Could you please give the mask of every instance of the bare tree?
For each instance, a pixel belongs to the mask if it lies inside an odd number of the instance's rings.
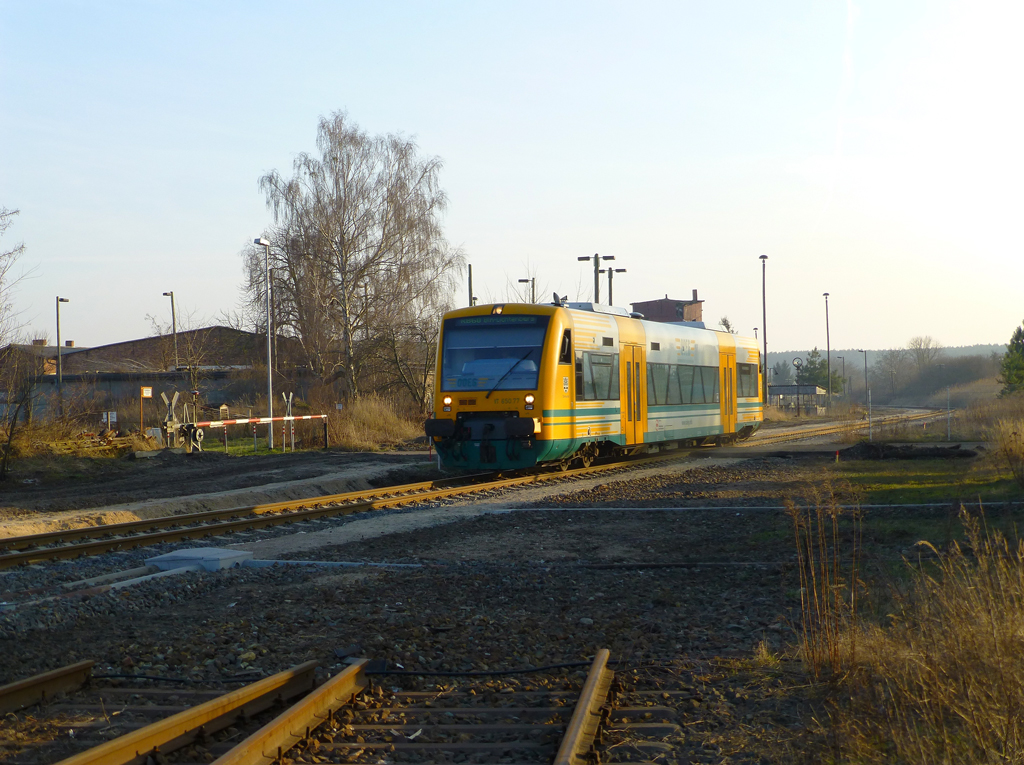
[[[881,352],[876,361],[872,366],[880,385],[882,389],[889,389],[894,396],[897,389],[902,388],[911,376],[911,352],[906,349],[897,348]]]
[[[908,343],[908,348],[916,365],[918,373],[934,363],[942,354],[942,347],[930,336],[915,336]]]
[[[33,401],[36,394],[35,383],[36,377],[42,373],[43,362],[41,357],[23,351],[14,345],[7,345],[0,353],[0,410],[3,414],[0,423],[0,480],[7,479],[16,433],[30,417]]]
[[[723,330],[731,334],[737,334],[737,333],[733,325],[728,316],[723,316],[719,322],[719,326],[721,326]]]
[[[408,316],[408,306],[438,302],[454,288],[453,281],[463,265],[462,252],[448,245],[440,226],[448,199],[437,183],[442,162],[437,158],[419,158],[415,143],[396,134],[369,136],[340,112],[320,120],[317,139],[318,157],[304,152],[295,159],[291,180],[273,170],[259,180],[276,225],[269,233],[273,274],[272,298],[278,330],[299,339],[311,370],[326,383],[341,382],[345,397],[358,396],[360,367],[378,349],[394,318]],[[263,248],[246,250],[250,304],[262,305],[265,298],[265,268]]]
[[[24,244],[20,243],[7,250],[0,250],[0,341],[7,341],[14,331],[14,315],[12,289],[19,279],[15,277],[13,269],[19,257],[24,251]],[[18,215],[19,211],[0,207],[0,237],[12,225],[14,216]]]

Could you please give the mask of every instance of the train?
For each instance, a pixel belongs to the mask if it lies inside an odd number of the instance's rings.
[[[560,300],[549,304],[498,303],[457,309],[444,314],[437,346],[432,416],[425,421],[425,433],[435,446],[441,468],[461,470],[513,470],[549,464],[563,468],[589,466],[595,459],[690,446],[720,445],[751,436],[763,422],[761,358],[756,339],[705,328],[701,322],[655,322],[620,307]]]

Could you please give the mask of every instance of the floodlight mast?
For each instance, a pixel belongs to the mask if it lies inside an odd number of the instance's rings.
[[[175,363],[175,372],[180,365],[178,351],[178,342],[176,328],[176,314],[174,294],[174,291],[163,292],[163,296],[170,297],[171,301],[172,317],[172,331],[174,343]]]
[[[579,256],[577,261],[588,261],[593,260],[594,266],[594,292],[593,303],[597,305],[600,301],[600,261],[610,261],[615,259],[615,256],[601,256],[596,253],[592,256]]]

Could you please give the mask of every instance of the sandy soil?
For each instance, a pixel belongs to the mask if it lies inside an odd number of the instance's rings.
[[[0,487],[0,538],[93,525],[107,524],[360,490],[399,482],[425,480],[440,475],[425,453],[386,453],[303,452],[259,457],[231,457],[209,452],[195,455],[165,454],[145,460],[80,460],[80,471],[73,466],[58,476],[43,475],[20,479],[17,483]]]

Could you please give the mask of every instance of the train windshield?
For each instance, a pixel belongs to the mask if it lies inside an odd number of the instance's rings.
[[[550,317],[534,315],[487,315],[449,319],[445,321],[441,373],[443,391],[518,390],[537,388],[543,343]]]

